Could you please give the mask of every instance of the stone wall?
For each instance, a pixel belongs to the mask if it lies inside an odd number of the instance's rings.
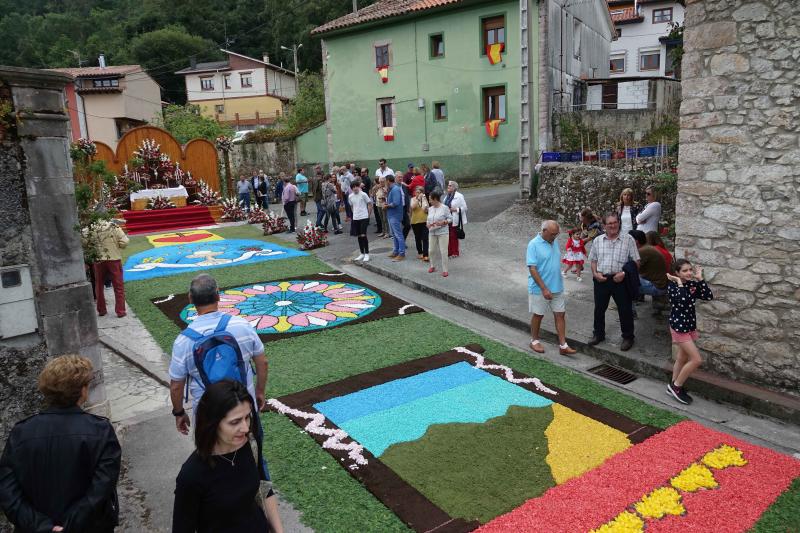
[[[660,169],[660,164],[652,160],[640,159],[620,162],[616,168],[564,163],[543,164],[539,173],[539,185],[534,205],[537,211],[562,222],[567,230],[578,223],[578,213],[585,207],[591,208],[595,214],[601,216],[613,210],[623,189],[633,188],[635,201],[643,205],[645,197],[644,191],[647,186],[653,184],[661,191],[662,214],[661,225],[668,227],[674,223],[675,204],[674,185],[653,175]]]
[[[230,153],[231,168],[235,179],[239,172],[247,173],[252,170],[264,170],[267,174],[276,175],[281,171],[294,176],[294,167],[297,162],[295,140],[286,141],[248,144],[242,143],[235,144]]]
[[[97,414],[108,414],[92,291],[85,277],[80,239],[75,227],[77,220],[71,164],[68,153],[69,120],[65,112],[63,88],[71,79],[63,75],[36,70],[0,66],[0,98],[11,101],[16,119],[0,141],[0,266],[29,265],[31,273],[38,330],[30,334],[0,339],[0,442],[4,441],[8,431],[18,419],[38,412],[41,399],[36,389],[37,376],[48,358],[66,353],[79,353],[91,359],[96,371],[87,406]]]
[[[782,0],[687,0],[684,61],[683,66],[683,102],[681,110],[681,140],[677,210],[677,249],[688,249],[694,260],[704,266],[716,297],[712,303],[698,305],[700,345],[708,357],[708,367],[729,376],[798,394],[800,387],[800,203],[800,120],[797,112],[800,95],[797,66],[800,55],[800,18],[796,3]]]

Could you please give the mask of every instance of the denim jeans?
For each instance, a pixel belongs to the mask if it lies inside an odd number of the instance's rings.
[[[239,201],[242,203],[243,207],[246,211],[250,211],[250,194],[249,192],[247,193],[239,193]]]
[[[326,213],[321,200],[319,201],[315,201],[317,211],[316,216],[316,226],[321,228],[323,219]]]
[[[405,239],[403,236],[402,222],[402,218],[392,217],[387,218],[392,231],[393,247],[393,254],[404,256],[406,252]]]
[[[666,295],[667,293],[666,289],[660,289],[656,287],[653,283],[646,279],[640,276],[639,278],[640,284],[639,290],[641,294],[646,294],[655,297]]]

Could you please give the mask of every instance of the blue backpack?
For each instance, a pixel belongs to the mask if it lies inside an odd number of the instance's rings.
[[[205,336],[188,327],[180,333],[194,340],[193,353],[193,359],[203,384],[204,388],[222,380],[227,379],[238,381],[247,386],[247,375],[244,360],[238,343],[231,333],[225,331],[231,318],[230,315],[223,315],[214,331]]]

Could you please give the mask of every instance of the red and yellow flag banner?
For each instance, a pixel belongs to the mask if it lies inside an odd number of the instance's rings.
[[[384,141],[393,141],[394,139],[394,128],[392,127],[384,127],[383,130],[383,135]]]
[[[497,139],[499,132],[499,127],[503,120],[496,119],[494,120],[490,120],[485,122],[486,131],[489,137],[493,139]]]
[[[490,64],[494,65],[502,61],[502,52],[504,52],[504,43],[494,43],[496,44],[487,45],[486,49],[486,53],[489,60]]]
[[[388,66],[384,66],[382,67],[378,67],[376,70],[378,73],[381,80],[384,84],[388,82],[389,78],[388,77],[389,68]]]

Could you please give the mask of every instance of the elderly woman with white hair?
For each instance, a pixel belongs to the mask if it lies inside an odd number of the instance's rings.
[[[443,202],[450,210],[453,217],[449,232],[448,255],[450,258],[459,257],[459,240],[457,236],[456,229],[459,225],[466,225],[467,221],[466,213],[467,211],[467,205],[464,197],[462,193],[458,192],[458,183],[454,181],[449,181],[447,187],[447,193]]]

